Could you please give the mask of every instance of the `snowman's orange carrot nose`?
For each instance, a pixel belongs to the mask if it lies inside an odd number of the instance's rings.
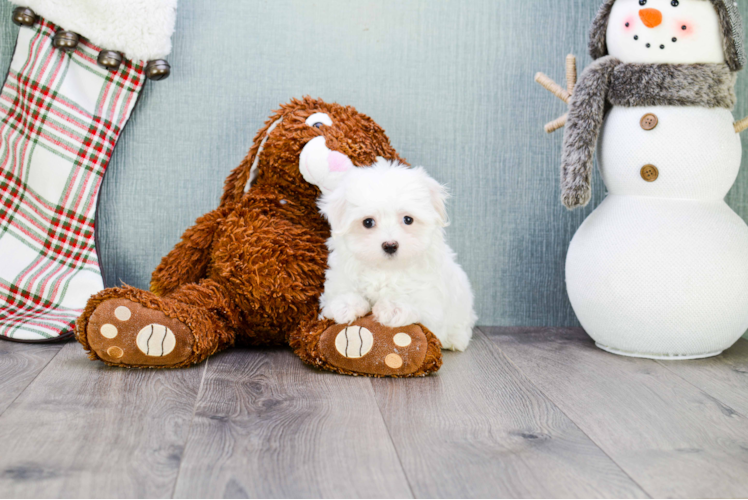
[[[653,8],[647,8],[639,10],[639,15],[642,21],[646,27],[650,28],[654,28],[660,25],[662,22],[663,17],[661,11]]]

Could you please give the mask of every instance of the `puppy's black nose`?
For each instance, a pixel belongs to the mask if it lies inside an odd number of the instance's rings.
[[[399,245],[397,242],[384,242],[382,245],[384,252],[390,255],[392,255],[396,253],[398,249]]]

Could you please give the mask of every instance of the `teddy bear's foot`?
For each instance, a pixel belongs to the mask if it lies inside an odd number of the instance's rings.
[[[98,304],[89,318],[86,329],[86,336],[90,349],[99,358],[108,364],[135,367],[158,367],[177,366],[185,364],[193,354],[194,336],[190,328],[180,321],[169,317],[159,310],[150,309],[134,301],[124,298],[116,298],[102,301]]]
[[[441,345],[438,339],[420,323],[399,328],[389,328],[380,324],[369,315],[348,325],[334,324],[330,321],[323,321],[317,327],[319,334],[311,333],[312,343],[306,342],[307,353],[297,352],[303,360],[324,369],[350,375],[362,375],[378,377],[408,377],[423,376],[438,370],[442,364]]]

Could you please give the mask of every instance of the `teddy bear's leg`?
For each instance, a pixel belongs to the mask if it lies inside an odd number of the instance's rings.
[[[201,362],[209,356],[233,344],[240,315],[220,285],[210,280],[203,280],[199,283],[184,285],[163,298],[150,292],[130,287],[107,289],[92,297],[77,324],[77,338],[89,352],[92,359],[99,359],[110,365],[136,367],[182,367]]]
[[[198,218],[194,225],[186,230],[177,244],[161,261],[152,274],[151,279],[150,290],[158,295],[163,296],[173,292],[183,285],[196,283],[202,278],[206,276],[206,271],[210,258],[210,248],[222,221],[228,210],[223,206]]]
[[[333,320],[319,320],[311,319],[302,323],[299,329],[290,336],[290,344],[296,354],[306,363],[326,370],[348,375],[361,375],[377,377],[409,377],[424,376],[439,370],[442,364],[441,343],[425,326],[418,324],[400,328],[391,328],[381,325],[369,315],[348,325],[335,324]]]

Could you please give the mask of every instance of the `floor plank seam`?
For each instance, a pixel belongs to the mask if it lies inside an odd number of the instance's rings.
[[[175,498],[177,488],[181,472],[185,452],[189,443],[190,435],[195,419],[197,409],[203,390],[207,373],[208,366],[210,359],[206,359],[204,362],[203,371],[195,401],[193,405],[193,410],[191,419],[186,434],[182,451],[182,455],[180,457],[180,462],[175,479],[172,492],[171,499]]]
[[[47,368],[52,361],[56,358],[68,342],[62,342],[56,353],[51,357],[29,382],[16,396],[4,410],[0,414],[0,419],[8,410],[12,408],[15,403],[26,391],[39,377]]]
[[[486,337],[491,348],[497,349],[518,372],[537,390],[542,394],[564,415],[568,418],[581,433],[585,436],[606,456],[610,459],[612,463],[642,491],[649,498],[655,498],[643,486],[630,475],[628,471],[621,466],[606,450],[601,447],[599,443],[595,440],[580,427],[578,423],[561,408],[552,397],[540,388],[511,358],[497,343],[492,340],[490,336],[480,327],[475,327],[479,332]]]
[[[746,415],[739,411],[734,408],[717,397],[711,394],[701,387],[697,386],[692,382],[671,369],[665,364],[659,360],[652,360],[664,368],[670,373],[674,375],[688,384],[709,398],[712,399],[721,405],[728,409],[735,414],[743,418],[746,418]],[[688,362],[686,361],[679,361],[682,362]]]
[[[391,434],[390,430],[381,408],[374,388],[372,379],[369,377],[369,383],[372,390],[372,393],[383,424],[386,430],[401,469],[406,480],[411,494],[411,498],[416,499],[416,496],[409,476],[404,466],[398,449]]]

